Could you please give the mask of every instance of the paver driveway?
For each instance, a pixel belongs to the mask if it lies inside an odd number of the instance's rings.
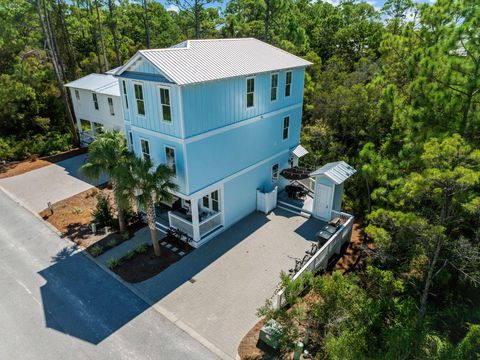
[[[245,333],[253,327],[258,320],[256,310],[270,298],[279,282],[280,270],[286,271],[295,265],[295,258],[302,258],[322,223],[318,220],[293,215],[277,208],[273,213],[267,216],[257,212],[250,215],[211,241],[168,268],[156,277],[134,286],[152,300],[157,300],[156,307],[162,309],[173,320],[179,319],[231,357],[236,355],[238,345]]]
[[[82,154],[45,167],[33,170],[23,174],[0,180],[0,186],[10,194],[21,202],[32,211],[37,213],[46,208],[48,202],[54,203],[74,195],[106,181],[106,177],[103,177],[97,181],[90,181],[80,174],[79,169],[84,163],[88,154]]]

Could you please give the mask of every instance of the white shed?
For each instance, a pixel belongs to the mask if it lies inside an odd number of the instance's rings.
[[[342,199],[344,188],[344,182],[351,176],[356,173],[355,169],[343,161],[328,163],[310,174],[310,176],[316,179],[315,186],[313,209],[313,215],[318,218],[325,221],[331,221],[331,210],[341,212]]]

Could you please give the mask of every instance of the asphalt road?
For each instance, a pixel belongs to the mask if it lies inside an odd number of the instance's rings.
[[[0,359],[70,359],[216,359],[214,355],[199,343],[149,306],[117,281],[72,247],[57,235],[39,219],[12,200],[0,190]]]

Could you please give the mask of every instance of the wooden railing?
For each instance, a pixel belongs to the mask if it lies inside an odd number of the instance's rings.
[[[340,217],[347,220],[336,233],[311,257],[306,263],[293,277],[294,280],[300,277],[306,272],[314,273],[321,269],[325,269],[331,256],[335,253],[339,253],[342,246],[346,241],[350,241],[353,226],[354,216],[344,213],[336,212],[332,212],[332,219],[336,217]],[[279,309],[285,305],[285,289],[281,288],[278,292],[275,293],[272,299],[272,305],[274,309]]]

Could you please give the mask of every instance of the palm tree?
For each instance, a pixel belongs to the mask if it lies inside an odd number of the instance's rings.
[[[128,150],[125,138],[122,134],[116,131],[108,131],[100,135],[89,145],[88,161],[80,169],[81,173],[90,178],[97,179],[103,174],[107,174],[113,190],[115,203],[116,204],[120,233],[126,233],[126,225],[124,211],[126,204],[126,198],[123,194],[120,186],[123,178],[124,170],[126,168],[128,159]]]
[[[157,239],[155,203],[161,200],[170,201],[172,196],[170,192],[178,187],[171,180],[173,173],[170,168],[163,164],[153,168],[151,160],[139,158],[131,154],[129,161],[128,174],[125,174],[123,184],[125,193],[129,193],[131,197],[136,199],[139,206],[143,208],[146,214],[148,226],[150,230],[151,239],[155,255],[160,257],[161,253],[161,249],[158,243]]]

